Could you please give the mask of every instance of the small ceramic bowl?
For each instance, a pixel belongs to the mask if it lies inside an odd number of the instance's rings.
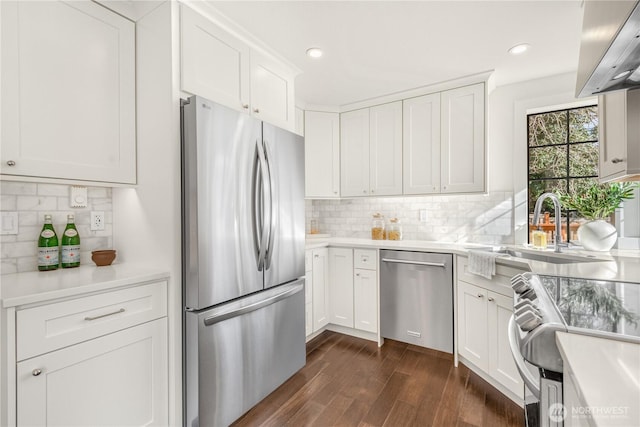
[[[98,250],[96,251],[92,251],[92,259],[97,266],[106,266],[111,265],[116,256],[116,250]]]

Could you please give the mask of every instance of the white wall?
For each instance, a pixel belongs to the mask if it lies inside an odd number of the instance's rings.
[[[169,324],[169,416],[171,425],[181,425],[181,336],[181,255],[180,145],[179,96],[177,92],[177,72],[173,60],[176,56],[177,5],[173,2],[166,2],[138,21],[136,29],[137,45],[137,118],[138,185],[132,189],[113,188],[114,216],[114,245],[118,250],[122,261],[147,264],[170,273],[168,302]]]

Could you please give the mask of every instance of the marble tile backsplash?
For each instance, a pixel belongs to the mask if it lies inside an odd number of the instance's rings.
[[[336,200],[306,200],[306,229],[308,233],[311,218],[318,220],[320,233],[327,233],[334,237],[370,238],[372,214],[379,212],[387,219],[396,217],[401,221],[403,232],[403,239],[454,242],[462,243],[469,242],[497,245],[514,243],[513,202],[513,192],[493,192],[486,195],[451,195],[373,198],[360,198]],[[420,222],[420,210],[427,210],[426,222]]]
[[[81,238],[81,264],[94,264],[91,260],[91,250],[113,248],[113,234],[112,195],[111,188],[101,187],[87,187],[88,204],[86,208],[70,208],[70,185],[1,181],[1,194],[0,210],[18,212],[18,233],[0,236],[1,267],[0,272],[4,274],[37,270],[37,240],[43,224],[45,214],[51,214],[56,233],[60,239],[66,225],[68,214],[74,214],[76,226]],[[105,229],[100,231],[90,231],[90,211],[100,211],[105,213]]]

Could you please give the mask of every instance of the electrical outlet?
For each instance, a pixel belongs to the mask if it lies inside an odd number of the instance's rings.
[[[90,217],[90,230],[93,231],[97,231],[104,230],[105,228],[105,217],[104,212],[93,212],[92,210]]]
[[[427,211],[426,209],[422,209],[420,210],[419,211],[419,221],[422,222],[427,222]]]

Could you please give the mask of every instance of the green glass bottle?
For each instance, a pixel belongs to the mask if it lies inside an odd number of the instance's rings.
[[[45,213],[44,220],[44,224],[38,240],[38,270],[42,271],[53,270],[57,269],[59,266],[59,253],[58,238],[53,227],[51,215]]]
[[[63,268],[79,267],[80,263],[80,237],[78,232],[74,223],[74,214],[69,214],[66,228],[61,239],[61,264]]]

